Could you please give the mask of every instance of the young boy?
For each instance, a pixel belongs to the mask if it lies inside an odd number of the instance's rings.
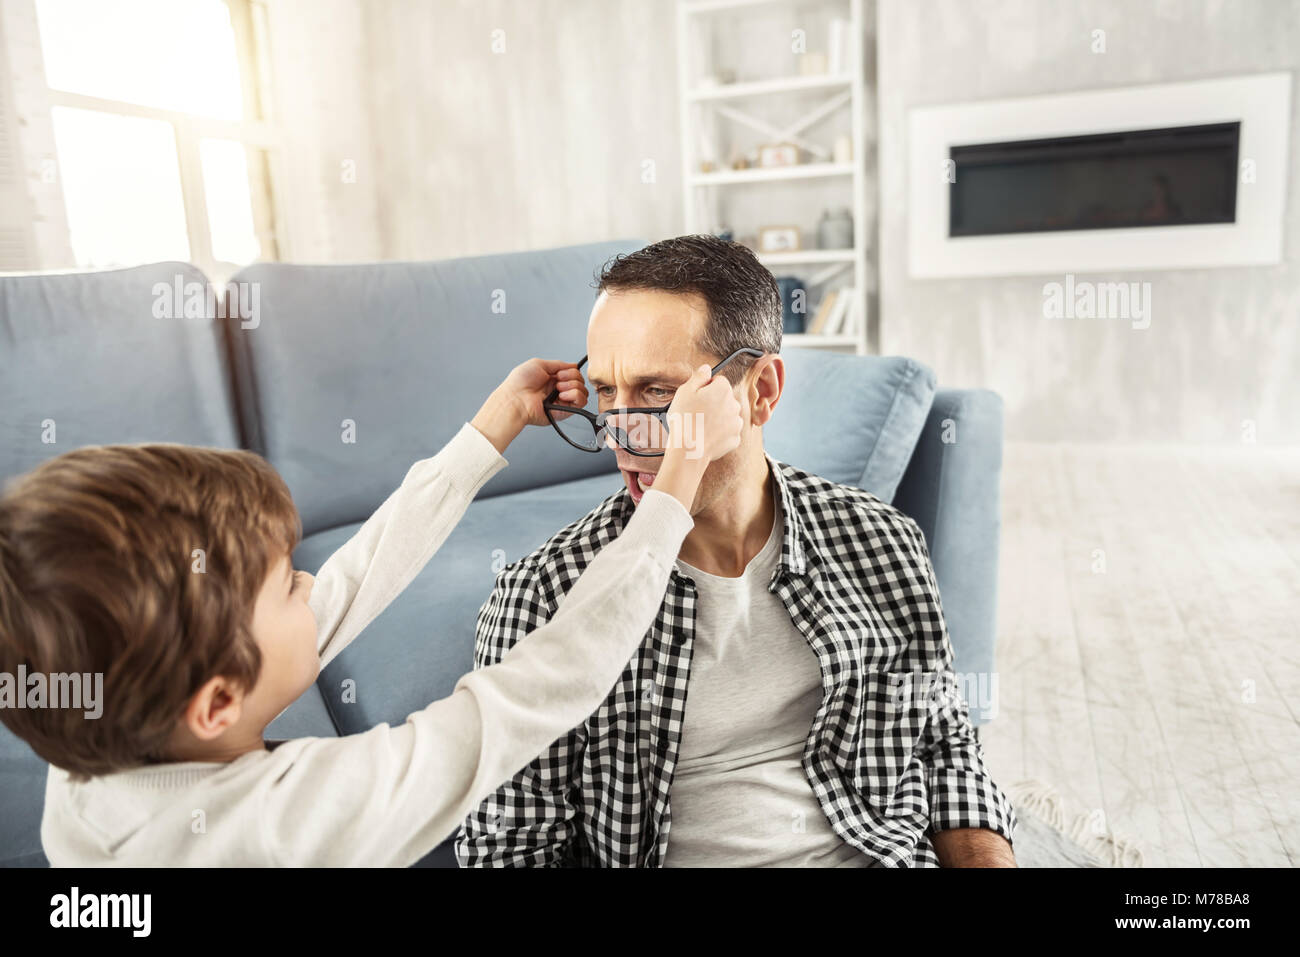
[[[557,388],[564,403],[586,404],[586,387],[573,364],[533,359],[516,368],[439,454],[414,464],[399,487],[315,576],[291,570],[290,557],[302,530],[284,481],[253,453],[164,444],[83,448],[52,459],[20,479],[0,498],[0,673],[103,674],[102,715],[92,720],[82,708],[0,707],[0,719],[50,764],[41,839],[51,865],[410,865],[451,834],[467,814],[555,739],[587,717],[602,702],[653,622],[680,544],[693,525],[690,510],[704,468],[739,444],[740,407],[726,380],[703,367],[676,392],[671,410],[701,423],[695,446],[668,449],[657,478],[622,535],[603,549],[548,623],[516,646],[498,665],[462,676],[452,693],[392,728],[385,724],[352,736],[264,743],[263,731],[415,576],[449,534],[480,487],[507,464],[501,453],[526,424],[547,425],[541,401]]]

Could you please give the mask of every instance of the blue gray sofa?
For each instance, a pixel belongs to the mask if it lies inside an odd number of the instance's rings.
[[[417,460],[441,448],[511,366],[532,355],[579,359],[598,265],[641,244],[614,242],[435,262],[316,266],[271,264],[250,266],[231,279],[256,291],[256,318],[158,318],[175,310],[174,290],[198,291],[207,279],[189,264],[167,263],[98,273],[0,277],[0,482],[60,452],[85,444],[156,441],[256,449],[284,475],[302,515],[305,534],[295,564],[311,571],[352,534]],[[958,673],[992,673],[1002,434],[1001,399],[991,391],[936,389],[932,372],[913,360],[788,349],[786,392],[764,439],[772,456],[834,480],[866,488],[916,518],[929,543],[955,652]],[[530,429],[508,451],[509,466],[489,483],[427,569],[267,732],[272,737],[341,735],[397,721],[451,690],[458,676],[471,667],[475,616],[500,570],[622,486],[611,456],[577,454],[548,430]],[[21,742],[0,727],[0,865],[43,865],[39,831],[46,766]],[[420,863],[454,867],[448,842]],[[355,702],[343,703],[343,680],[355,681]],[[344,423],[351,423],[356,442],[343,442]],[[991,716],[971,708],[977,726]]]

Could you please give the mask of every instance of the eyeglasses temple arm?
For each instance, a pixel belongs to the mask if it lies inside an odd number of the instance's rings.
[[[716,366],[711,371],[711,375],[717,375],[719,371],[738,356],[744,354],[750,355],[756,357],[760,357],[764,355],[763,351],[752,348],[746,347],[737,350],[725,358]]]

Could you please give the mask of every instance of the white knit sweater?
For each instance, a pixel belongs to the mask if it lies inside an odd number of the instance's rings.
[[[670,569],[693,520],[677,499],[651,488],[620,537],[602,550],[547,623],[519,643],[496,665],[461,676],[451,695],[426,707],[395,728],[384,724],[348,737],[296,739],[225,762],[188,762],[145,766],[74,783],[58,768],[49,769],[41,834],[45,852],[53,866],[410,865],[455,831],[462,818],[556,739],[587,718],[607,695],[653,622],[666,588]],[[322,667],[351,642],[417,574],[451,531],[480,487],[508,463],[468,422],[441,452],[412,466],[401,485],[317,574],[310,602],[316,617]]]

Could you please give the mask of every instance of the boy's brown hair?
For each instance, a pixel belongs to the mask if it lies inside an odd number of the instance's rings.
[[[0,671],[15,675],[22,664],[28,673],[103,673],[102,717],[87,720],[82,710],[66,708],[0,708],[0,720],[45,760],[82,778],[165,760],[165,747],[190,697],[209,679],[220,674],[251,690],[257,681],[262,657],[250,631],[254,602],[267,574],[301,539],[301,522],[284,481],[267,462],[255,453],[167,444],[93,446],[64,453],[13,481],[0,497]]]

